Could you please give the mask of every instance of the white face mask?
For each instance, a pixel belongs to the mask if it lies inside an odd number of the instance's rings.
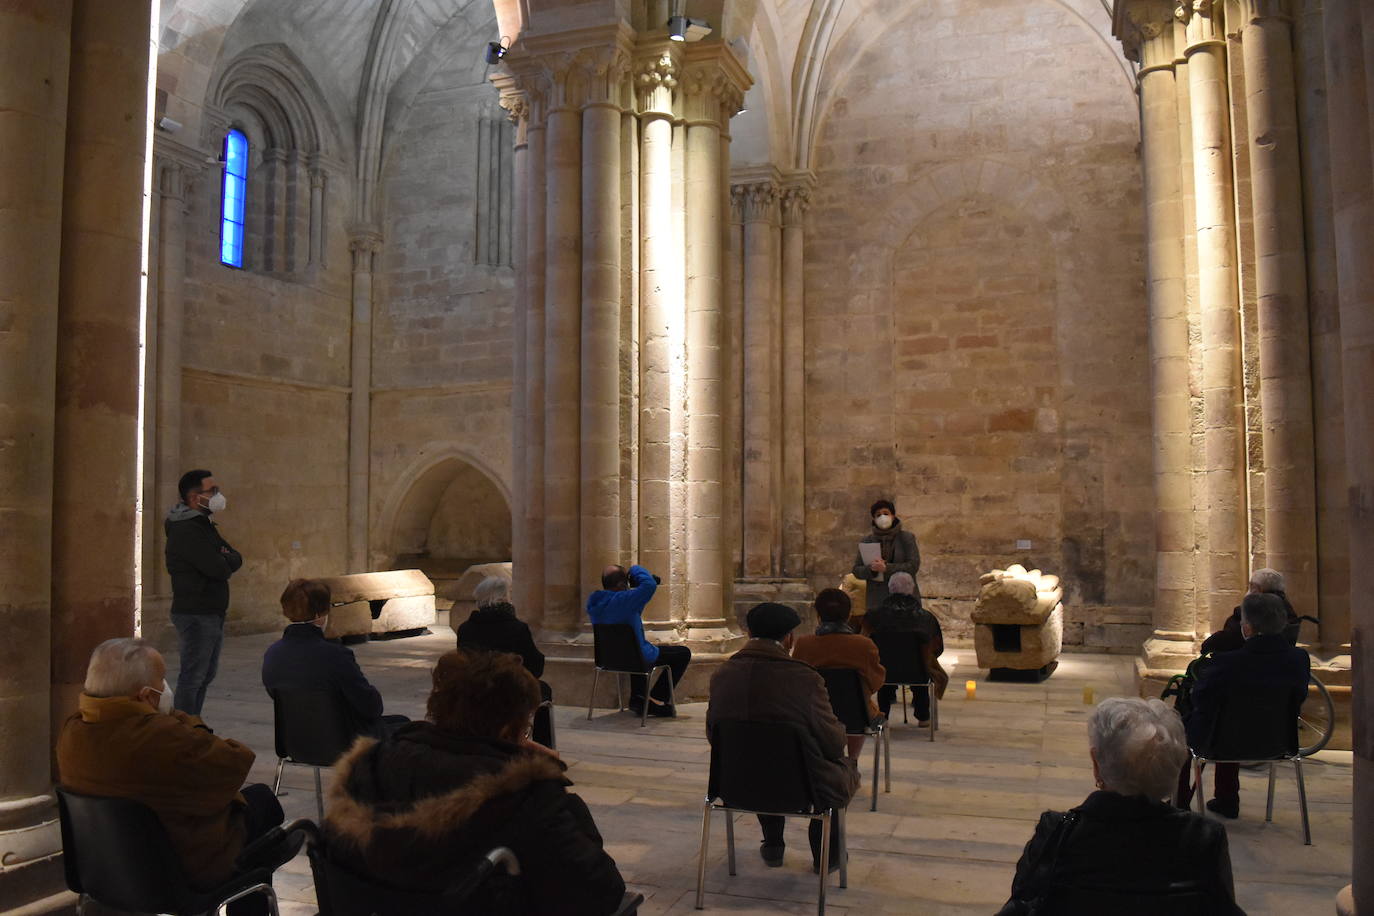
[[[892,527],[893,521],[893,517],[890,515],[883,514],[885,515],[880,515],[875,519],[874,523],[879,529],[886,530]]]
[[[174,707],[174,701],[172,689],[164,677],[161,691],[155,690],[159,695],[157,706],[158,712],[164,714],[172,714]]]
[[[223,512],[227,506],[227,500],[223,493],[215,492],[208,500],[206,504],[206,508],[213,513]]]

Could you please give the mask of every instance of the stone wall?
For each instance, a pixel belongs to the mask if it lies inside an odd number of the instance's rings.
[[[955,639],[965,636],[979,573],[1014,562],[1060,574],[1066,583],[1066,643],[1134,651],[1149,632],[1154,577],[1147,338],[1142,284],[1137,115],[1134,95],[1117,59],[1098,35],[1056,3],[981,0],[956,4],[919,4],[882,31],[831,81],[814,161],[818,184],[808,226],[806,259],[807,543],[813,585],[834,585],[852,560],[871,499],[889,495],[922,547],[921,587]]]

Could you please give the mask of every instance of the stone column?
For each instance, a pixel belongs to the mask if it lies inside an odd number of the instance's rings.
[[[724,614],[727,586],[724,525],[723,420],[727,412],[725,332],[722,241],[724,220],[722,187],[726,184],[722,160],[721,127],[740,107],[745,76],[733,73],[734,56],[722,45],[689,48],[683,95],[686,137],[686,196],[685,270],[687,385],[687,618],[689,639],[711,641],[730,636]]]
[[[1191,441],[1192,429],[1189,376],[1189,345],[1181,181],[1178,99],[1175,64],[1173,4],[1163,0],[1140,0],[1118,5],[1116,29],[1130,56],[1139,62],[1139,87],[1146,231],[1146,257],[1150,340],[1156,539],[1156,586],[1153,636],[1144,649],[1147,669],[1183,668],[1193,655],[1196,575]]]
[[[730,220],[727,233],[725,279],[725,302],[727,322],[727,347],[729,371],[728,419],[725,449],[727,487],[725,516],[728,529],[727,535],[729,572],[734,579],[743,575],[742,479],[743,471],[742,444],[744,356],[743,335],[744,272],[743,255],[744,246],[743,195],[734,193],[732,188],[726,187]]]
[[[1235,219],[1225,42],[1221,4],[1206,0],[1195,0],[1191,8],[1185,6],[1192,134],[1200,306],[1202,317],[1204,460],[1203,474],[1207,511],[1207,542],[1205,567],[1207,622],[1214,630],[1228,616],[1246,588],[1247,562],[1244,431],[1240,359]]]
[[[788,577],[805,577],[805,477],[804,466],[806,427],[805,405],[804,220],[814,179],[809,173],[790,177],[781,195],[782,226],[781,235],[781,397],[782,433],[780,445],[781,457],[781,532],[781,575]]]
[[[75,710],[91,649],[109,637],[132,635],[135,629],[136,506],[138,501],[139,391],[142,373],[140,352],[144,226],[147,217],[149,164],[147,156],[150,5],[139,0],[83,1],[73,7],[61,252],[53,491],[53,548],[52,717],[57,725]],[[92,475],[99,477],[101,498],[91,500]]]
[[[769,179],[734,185],[734,191],[743,205],[743,298],[743,450],[744,460],[742,496],[744,578],[764,578],[778,575],[779,536],[775,523],[774,451],[780,446],[774,433],[776,402],[780,394],[773,371],[779,302],[778,190],[776,180]]]
[[[310,197],[309,228],[309,264],[325,267],[325,231],[324,208],[325,190],[327,183],[327,172],[320,163],[318,154],[311,154],[309,165]]]
[[[360,227],[352,230],[349,246],[352,253],[352,330],[348,470],[348,573],[368,572],[370,453],[370,422],[373,280],[374,258],[381,245],[381,234],[372,228]]]
[[[8,443],[0,469],[0,622],[4,635],[0,650],[0,862],[0,898],[17,899],[12,883],[61,847],[50,775],[50,659],[54,398],[62,221],[64,144],[66,134],[72,12],[70,0],[20,0],[0,6],[0,144],[7,165],[0,172],[0,289],[6,332],[0,335],[0,441]]]
[[[262,238],[262,267],[265,272],[278,272],[285,269],[285,242],[287,230],[286,217],[286,172],[287,154],[285,150],[278,148],[263,149],[261,173],[264,185],[263,194],[264,206],[262,212],[263,229]]]
[[[1349,508],[1352,581],[1351,596],[1352,711],[1354,766],[1353,854],[1354,902],[1361,913],[1374,909],[1374,669],[1368,654],[1374,642],[1374,594],[1358,574],[1374,567],[1374,399],[1367,394],[1374,390],[1374,258],[1374,158],[1371,154],[1371,98],[1367,85],[1374,65],[1362,49],[1374,30],[1374,17],[1355,3],[1327,3],[1324,16],[1326,80],[1331,155],[1330,162],[1340,314]]]
[[[641,235],[640,288],[639,561],[662,577],[664,595],[651,603],[644,618],[661,623],[670,619],[672,547],[671,379],[672,343],[670,332],[673,310],[682,308],[681,278],[674,262],[680,255],[675,243],[672,203],[672,125],[674,94],[681,68],[669,49],[652,51],[636,63],[635,82],[641,125],[640,176]]]
[[[629,58],[616,50],[600,50],[586,58],[588,92],[581,114],[582,166],[580,420],[580,598],[599,588],[601,568],[621,561],[620,432],[621,252],[621,108],[623,81],[628,70]]]
[[[526,241],[523,298],[519,306],[525,321],[525,375],[516,379],[518,394],[523,404],[524,430],[523,474],[518,483],[524,490],[521,513],[513,527],[513,548],[515,599],[522,613],[528,607],[531,620],[543,625],[545,618],[544,571],[545,443],[545,280],[547,219],[546,168],[545,86],[536,78],[525,85],[528,102],[526,138],[527,180],[524,185],[524,213]]]
[[[1345,442],[1338,285],[1329,161],[1331,157],[1321,5],[1304,4],[1302,15],[1295,20],[1299,126],[1303,161],[1309,164],[1302,171],[1312,372],[1315,475],[1317,497],[1318,597],[1316,606],[1320,608],[1320,641],[1327,654],[1348,654],[1350,635],[1350,565],[1345,464]]]
[[[166,160],[160,174],[160,198],[157,258],[157,322],[150,332],[156,334],[156,411],[145,411],[145,423],[154,426],[154,449],[144,462],[153,469],[152,498],[145,502],[144,542],[153,544],[143,570],[143,594],[169,594],[163,558],[165,539],[161,520],[178,499],[176,485],[181,473],[182,388],[186,237],[185,225],[188,167],[180,163]]]
[[[1296,607],[1317,607],[1317,551],[1315,469],[1302,188],[1291,31],[1282,0],[1243,0],[1238,6],[1245,73],[1254,232],[1264,464],[1265,545],[1268,565],[1283,572],[1287,581],[1287,592]]]
[[[546,153],[545,369],[544,564],[544,627],[570,633],[578,627],[581,617],[579,588],[580,490],[580,347],[582,248],[581,230],[582,144],[581,84],[577,66],[564,54],[548,62],[550,94],[547,114]]]

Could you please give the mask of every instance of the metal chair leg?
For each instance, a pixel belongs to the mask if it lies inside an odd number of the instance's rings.
[[[890,733],[885,726],[881,732],[884,751],[884,765],[885,793],[891,793],[890,752]]]
[[[269,885],[263,892],[267,899],[271,916],[280,916],[278,900],[274,890]]]
[[[737,875],[736,868],[734,830],[734,812],[727,810],[725,819],[726,829],[727,855],[728,875],[733,876]]]
[[[824,812],[822,816],[822,833],[818,864],[819,880],[818,905],[818,916],[824,916],[826,888],[828,881],[828,875],[829,853],[831,841],[832,809]]]
[[[1201,758],[1195,758],[1194,765],[1194,771],[1195,775],[1194,784],[1194,799],[1197,805],[1198,814],[1205,814],[1205,807],[1203,797],[1203,778],[1206,761]]]
[[[847,834],[845,828],[846,809],[838,806],[835,810],[837,833],[841,845],[840,852],[840,888],[847,888]]]
[[[1274,798],[1275,786],[1275,776],[1276,764],[1270,761],[1268,768],[1268,781],[1267,802],[1265,819],[1266,823],[1272,822]]]
[[[622,683],[621,674],[617,673],[614,675],[615,677],[617,702],[617,711],[623,710],[625,707],[622,690]]]
[[[877,802],[879,769],[882,735],[880,730],[874,730],[872,733],[875,739],[874,746],[871,803],[870,811],[876,811],[877,807]]]
[[[314,767],[315,791],[317,804],[318,822],[322,826],[324,822],[324,812],[322,796],[321,767]]]
[[[1302,757],[1298,755],[1292,758],[1295,767],[1304,839],[1304,845],[1312,845],[1307,802],[1302,766]]]
[[[599,676],[600,669],[594,667],[593,679],[588,701],[587,718],[589,722],[592,718],[595,692]],[[617,681],[617,694],[619,693],[618,680]]]
[[[280,796],[280,786],[282,779],[284,766],[286,762],[285,758],[279,758],[276,773],[273,789],[274,796]]]
[[[933,682],[930,682],[926,688],[928,699],[931,718],[929,732],[929,740],[933,742],[935,739],[935,732],[938,727],[938,702],[933,687]]]
[[[697,890],[695,908],[699,910],[704,908],[704,881],[709,841],[710,820],[713,806],[709,797],[705,803],[703,810],[703,819],[702,834],[699,855]]]
[[[908,711],[908,687],[904,683],[901,687],[901,701],[903,716],[903,724],[909,724]]]

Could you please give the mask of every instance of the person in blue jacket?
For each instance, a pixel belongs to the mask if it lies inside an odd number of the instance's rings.
[[[645,638],[642,618],[643,612],[655,593],[659,579],[642,566],[633,565],[627,570],[617,564],[604,568],[601,579],[603,588],[590,594],[587,604],[587,611],[592,624],[628,624],[633,628],[639,641],[644,660],[648,666],[668,665],[674,687],[680,681],[690,662],[692,652],[684,645],[656,646]],[[666,679],[660,678],[656,683],[649,700],[648,715],[675,716]],[[644,702],[646,677],[632,675],[630,709],[640,713]]]

